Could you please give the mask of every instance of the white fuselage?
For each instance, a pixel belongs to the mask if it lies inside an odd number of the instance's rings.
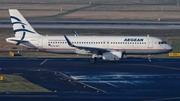
[[[151,37],[145,36],[147,37],[141,36],[77,36],[79,37],[72,36],[68,36],[69,39],[72,43],[73,44],[77,46],[92,47],[100,48],[102,49],[106,49],[110,51],[120,51],[124,54],[159,54],[168,52],[172,50],[172,47],[169,45],[165,43],[165,41],[155,37]],[[77,49],[74,47],[70,47],[63,36],[40,36],[38,37],[27,37],[23,40],[27,40],[29,42],[24,42],[19,45],[22,45],[31,48],[37,48],[37,49],[51,52],[62,53],[70,53],[87,54],[91,54],[90,52]],[[11,38],[9,38],[5,41],[16,44],[16,42],[9,41],[8,39],[13,39]],[[19,38],[15,37],[13,38],[18,39]]]

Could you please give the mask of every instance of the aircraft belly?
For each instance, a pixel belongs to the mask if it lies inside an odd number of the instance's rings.
[[[66,53],[68,53],[66,54],[71,53],[75,53],[75,51],[73,50],[47,50],[45,51],[57,53],[63,53],[61,54]]]
[[[128,54],[157,54],[166,52],[166,50],[156,49],[132,49],[130,50],[126,49],[125,53]]]

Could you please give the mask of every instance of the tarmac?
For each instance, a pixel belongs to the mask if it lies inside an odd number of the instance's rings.
[[[34,100],[35,101],[43,100],[46,101],[55,101],[64,100],[68,101],[77,100],[82,101],[87,100],[110,101],[120,101],[118,100],[127,101],[175,101],[180,100],[180,65],[180,59],[176,58],[172,58],[166,59],[162,58],[158,59],[152,59],[152,63],[149,63],[147,59],[141,58],[126,58],[120,61],[115,62],[98,60],[96,64],[90,64],[89,59],[83,58],[60,58],[56,59],[52,58],[51,59],[25,58],[0,58],[0,74],[11,74],[20,75],[30,81],[36,84],[46,88],[53,92],[4,92],[0,93],[0,97],[2,101],[6,100],[15,101],[23,100],[30,101]]]

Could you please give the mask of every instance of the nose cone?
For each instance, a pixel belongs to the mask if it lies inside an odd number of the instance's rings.
[[[170,52],[173,50],[172,46],[168,45],[167,47],[167,51]]]

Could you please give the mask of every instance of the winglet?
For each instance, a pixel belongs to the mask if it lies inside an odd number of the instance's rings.
[[[77,32],[73,30],[74,36],[78,36]]]
[[[75,44],[74,46],[66,36],[65,34],[64,36],[69,46],[74,47],[75,47]]]

